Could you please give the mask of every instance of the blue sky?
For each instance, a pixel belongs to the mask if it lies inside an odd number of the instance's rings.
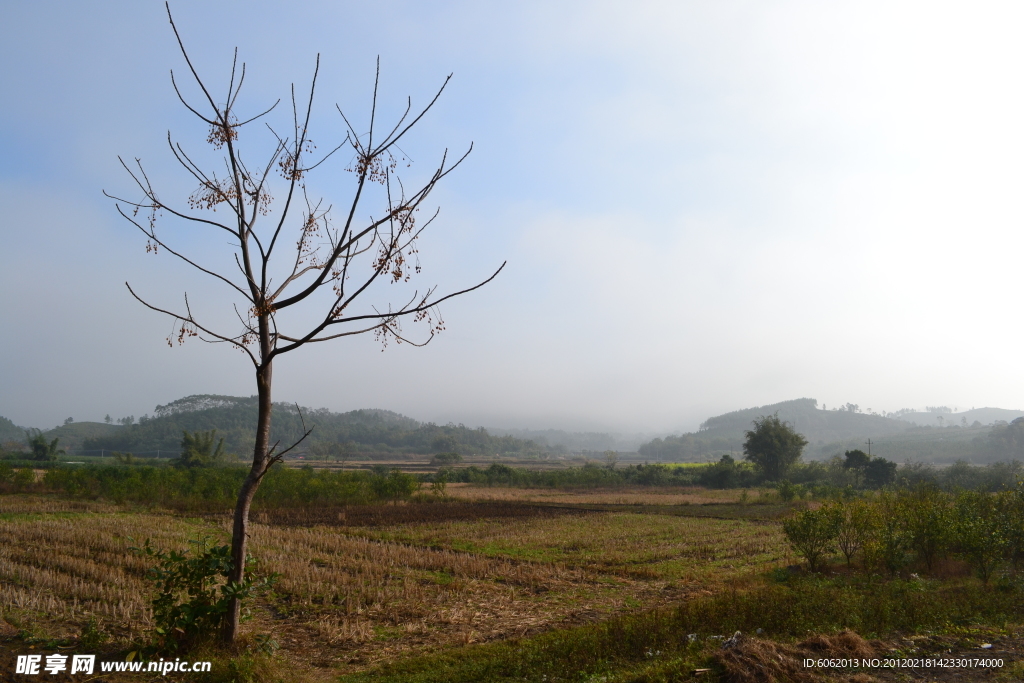
[[[340,410],[380,406],[423,419],[474,424],[654,432],[689,429],[714,413],[804,396],[881,411],[928,405],[1021,407],[1022,368],[1015,360],[1024,323],[1016,311],[1022,241],[1022,11],[1016,3],[613,2],[206,2],[172,2],[174,16],[198,69],[215,89],[224,89],[234,47],[249,69],[240,107],[251,112],[308,85],[317,52],[322,64],[312,136],[324,149],[341,134],[335,103],[365,122],[376,57],[380,55],[383,116],[393,115],[408,96],[422,104],[450,72],[451,86],[403,147],[415,162],[409,174],[425,174],[445,148],[475,152],[431,197],[442,212],[422,242],[420,284],[452,289],[480,280],[505,259],[510,264],[494,284],[442,308],[448,329],[426,348],[379,347],[369,338],[298,352],[276,366],[274,398]],[[156,301],[173,305],[186,290],[216,320],[227,301],[168,257],[146,255],[143,240],[100,192],[127,194],[132,188],[116,157],[142,158],[164,199],[184,201],[193,189],[166,151],[167,130],[191,149],[202,150],[206,133],[176,101],[167,72],[185,70],[160,2],[6,2],[0,30],[0,206],[0,320],[0,414],[32,427],[131,414],[191,393],[254,394],[252,371],[239,353],[198,343],[168,349],[170,322],[134,303],[123,286],[126,280]],[[343,159],[315,179],[313,187],[340,205],[349,188]],[[222,244],[167,223],[168,233],[212,259],[228,253]]]

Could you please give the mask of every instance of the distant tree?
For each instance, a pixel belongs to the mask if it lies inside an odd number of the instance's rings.
[[[424,108],[412,113],[411,100],[393,125],[380,127],[377,97],[378,71],[367,123],[360,129],[337,107],[348,134],[317,158],[309,127],[319,66],[318,61],[307,96],[300,101],[293,86],[286,118],[281,124],[254,125],[268,133],[263,152],[248,133],[250,125],[271,113],[276,104],[252,116],[238,112],[237,102],[246,66],[234,63],[225,95],[214,95],[200,77],[185,48],[168,9],[168,16],[182,55],[197,88],[199,104],[190,104],[172,75],[172,84],[181,102],[209,128],[206,140],[219,158],[208,165],[196,153],[167,137],[172,155],[198,187],[183,203],[170,203],[154,188],[139,159],[130,165],[121,160],[141,196],[135,199],[114,198],[118,211],[147,237],[147,251],[168,253],[225,287],[234,302],[224,310],[233,327],[225,331],[198,315],[187,295],[178,309],[148,302],[129,287],[129,291],[142,305],[174,319],[176,330],[167,340],[169,345],[194,337],[235,347],[252,363],[258,398],[258,414],[251,468],[238,493],[233,522],[230,585],[243,585],[247,555],[249,510],[256,491],[269,469],[312,432],[307,428],[296,442],[284,448],[271,440],[273,364],[278,357],[310,344],[370,333],[382,342],[425,344],[445,327],[437,305],[488,284],[504,266],[473,286],[441,296],[433,287],[403,295],[377,295],[383,283],[402,284],[421,271],[416,242],[434,218],[418,221],[431,192],[470,153],[451,161],[446,154],[416,185],[402,183],[397,167],[411,165],[398,145],[439,99],[447,80]],[[342,148],[350,155],[351,193],[344,203],[321,200],[308,194],[308,176]],[[156,226],[162,216],[211,232],[231,249],[216,266],[208,249],[188,256]],[[224,639],[233,643],[239,632],[241,602],[233,599],[225,622]],[[403,332],[402,321],[425,322],[427,329],[424,340],[415,343]],[[363,205],[377,201],[375,210]],[[339,186],[337,176],[329,184]]]
[[[108,413],[104,418],[104,422],[107,424],[111,424],[112,423],[112,419],[110,415]]]
[[[66,425],[68,425],[74,422],[74,421],[73,417],[69,417],[65,419],[63,424]]]
[[[216,464],[222,459],[224,452],[224,438],[220,438],[219,442],[216,442],[216,429],[205,432],[183,432],[183,437],[181,443],[181,452],[178,458],[171,462],[175,467],[184,468],[206,467]]]
[[[39,429],[26,431],[27,442],[32,455],[32,460],[43,461],[56,461],[58,456],[66,453],[63,449],[58,449],[59,438],[55,438],[48,443]]]
[[[350,442],[341,443],[337,442],[332,442],[320,441],[313,444],[310,448],[310,453],[316,457],[326,462],[328,459],[333,458],[335,462],[344,465],[352,455],[354,448],[354,444]]]
[[[859,449],[845,451],[843,467],[847,469],[855,469],[862,470],[870,460],[870,455]]]
[[[438,465],[449,465],[459,463],[463,461],[463,459],[461,455],[455,452],[447,452],[445,453],[437,453],[431,460],[431,464]]]
[[[778,417],[778,413],[768,416],[761,416],[753,421],[753,429],[745,432],[746,441],[743,447],[745,459],[754,464],[766,480],[779,481],[790,466],[799,461],[804,447],[807,443],[806,439]]]
[[[129,452],[125,452],[113,451],[111,454],[117,463],[124,465],[134,465],[139,464],[139,461],[135,458],[133,453]]]
[[[371,489],[378,498],[391,501],[397,505],[398,501],[407,499],[413,495],[419,487],[419,481],[413,476],[396,468],[390,470],[387,474],[379,473],[375,474],[370,483]]]
[[[873,457],[863,469],[864,477],[864,483],[871,488],[880,488],[891,484],[895,482],[897,470],[897,463],[882,458]]]
[[[877,457],[873,457],[858,449],[846,451],[842,467],[855,475],[855,481],[858,486],[863,483],[872,488],[880,488],[894,482],[896,474],[896,463]]]
[[[604,457],[606,465],[609,470],[614,470],[618,462],[618,452],[610,450],[606,450],[604,453]]]

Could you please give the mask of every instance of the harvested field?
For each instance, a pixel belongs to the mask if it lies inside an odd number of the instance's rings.
[[[608,512],[588,515],[446,522],[442,524],[416,524],[397,527],[352,530],[368,538],[422,546],[446,548],[485,556],[550,563],[557,563],[625,576],[686,582],[701,586],[716,585],[752,569],[793,561],[779,526],[767,523],[626,512]]]
[[[564,515],[593,514],[591,510],[553,507],[502,501],[481,505],[463,501],[411,503],[399,505],[364,505],[306,508],[283,508],[254,513],[254,520],[272,525],[309,526],[321,525],[336,526],[384,526],[414,523],[437,523],[454,520],[467,520],[491,518],[509,519],[514,518],[553,517]]]
[[[251,548],[266,570],[282,574],[273,596],[257,602],[249,629],[274,634],[283,656],[300,668],[312,667],[336,673],[359,670],[402,653],[431,652],[454,645],[518,637],[665,604],[710,591],[732,577],[769,564],[792,561],[776,525],[733,520],[700,519],[652,514],[556,511],[539,506],[496,505],[480,514],[467,512],[470,503],[452,503],[452,509],[471,519],[424,521],[417,508],[447,509],[449,504],[389,505],[355,516],[364,524],[338,526],[337,511],[320,511],[335,523],[317,525],[315,517],[254,520]],[[0,617],[37,638],[75,638],[91,619],[113,638],[108,647],[120,647],[142,636],[151,623],[148,601],[150,587],[143,577],[149,562],[127,549],[149,537],[159,548],[182,548],[202,534],[221,544],[227,540],[228,516],[200,519],[159,512],[126,512],[101,504],[64,501],[45,496],[1,496],[0,503]],[[384,524],[412,514],[421,521]]]

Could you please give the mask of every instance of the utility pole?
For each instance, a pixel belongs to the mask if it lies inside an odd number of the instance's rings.
[[[869,438],[866,443],[867,444],[869,448],[868,452],[869,458],[871,455],[871,448],[872,442],[870,438]]]

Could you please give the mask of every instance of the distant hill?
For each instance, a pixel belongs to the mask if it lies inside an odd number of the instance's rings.
[[[700,433],[705,433],[711,437],[719,436],[743,439],[744,432],[750,429],[753,420],[761,416],[778,413],[780,419],[789,423],[811,443],[823,443],[846,440],[851,438],[888,436],[906,431],[912,426],[902,421],[878,415],[841,410],[823,410],[818,408],[816,399],[802,398],[789,401],[741,410],[710,418],[701,425]]]
[[[987,407],[958,412],[947,412],[940,410],[925,412],[903,412],[898,419],[921,426],[946,427],[953,425],[970,426],[977,422],[984,426],[990,426],[999,422],[1011,423],[1015,418],[1024,417],[1024,411]]]
[[[313,433],[297,452],[303,453],[340,444],[351,453],[415,453],[424,454],[455,451],[465,455],[474,454],[495,455],[509,453],[528,453],[540,450],[533,442],[508,436],[493,436],[483,429],[471,429],[462,425],[423,423],[391,411],[374,409],[337,413],[321,409],[297,408],[294,404],[274,403],[271,440],[286,447],[298,440],[303,432],[303,424],[313,428]],[[85,439],[81,449],[88,451],[119,451],[145,455],[170,455],[179,452],[183,432],[215,430],[225,439],[226,452],[251,457],[258,412],[257,398],[210,395],[194,395],[155,408],[155,417],[145,416],[136,423]]]
[[[678,461],[701,461],[715,459],[726,453],[741,456],[745,433],[757,417],[776,413],[809,441],[803,455],[805,460],[825,460],[857,447],[897,462],[913,461],[942,463],[963,460],[980,463],[1024,459],[1024,421],[1012,423],[1013,418],[1024,417],[1024,412],[990,408],[977,409],[960,413],[940,413],[945,417],[941,421],[935,418],[936,413],[900,412],[897,417],[862,413],[844,409],[830,410],[818,409],[816,399],[805,398],[731,412],[705,420],[697,432],[657,439],[641,445],[640,454],[655,460]],[[911,421],[910,416],[931,415],[931,423],[922,424]]]
[[[123,429],[120,425],[95,422],[73,422],[44,432],[47,439],[59,438],[59,447],[69,451],[81,449],[86,441],[95,438],[112,435]]]
[[[4,417],[0,417],[0,444],[10,441],[24,442],[26,435],[26,429],[16,425],[10,420]]]

